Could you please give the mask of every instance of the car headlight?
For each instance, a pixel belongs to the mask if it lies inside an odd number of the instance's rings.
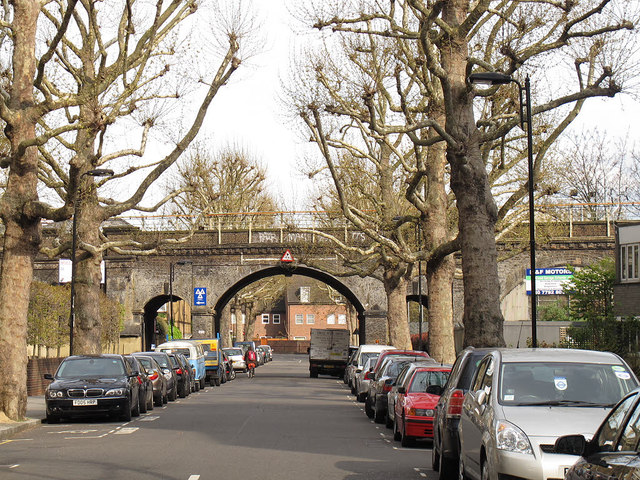
[[[529,440],[526,434],[521,429],[507,421],[499,421],[496,427],[496,447],[500,450],[504,450],[518,453],[529,454],[533,454],[532,448]]]
[[[434,413],[434,409],[422,409],[410,408],[408,411],[408,415],[413,416],[420,416],[433,417]]]
[[[65,396],[64,391],[60,390],[48,390],[47,392],[47,396],[50,398],[62,398]]]
[[[125,395],[125,391],[127,391],[123,388],[118,388],[114,389],[107,390],[107,391],[104,396],[121,396]]]

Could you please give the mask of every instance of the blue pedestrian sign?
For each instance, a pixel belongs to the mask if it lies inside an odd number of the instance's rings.
[[[194,288],[194,305],[197,306],[206,306],[207,302],[207,298],[206,300],[207,295],[206,288],[202,287],[196,287],[198,288]]]

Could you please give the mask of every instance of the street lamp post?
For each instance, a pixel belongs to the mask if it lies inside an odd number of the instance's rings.
[[[73,355],[73,345],[75,314],[75,287],[76,265],[77,235],[77,207],[79,199],[77,195],[74,204],[74,210],[72,222],[72,241],[71,264],[70,300],[69,333],[69,355]],[[113,170],[107,169],[92,169],[80,175],[79,179],[86,175],[97,177],[109,177],[114,175]]]
[[[532,139],[532,124],[530,79],[527,74],[524,86],[517,80],[508,75],[495,72],[486,72],[484,73],[474,73],[469,76],[469,82],[473,84],[496,85],[501,85],[510,83],[514,83],[519,87],[520,126],[524,131],[524,123],[527,122],[528,181],[529,211],[530,268],[531,272],[531,321],[532,347],[537,347],[537,316],[536,305],[537,301],[536,280],[536,260],[534,192],[534,181]],[[525,101],[523,105],[523,91],[525,94]],[[526,120],[523,110],[526,106]]]

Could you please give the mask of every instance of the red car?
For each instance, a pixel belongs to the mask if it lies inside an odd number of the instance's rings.
[[[426,366],[422,363],[412,365],[407,373],[403,376],[402,383],[397,386],[397,395],[394,408],[393,417],[394,440],[400,440],[403,447],[412,445],[415,439],[422,438],[433,439],[433,423],[434,411],[440,396],[429,392],[430,385],[444,386],[450,374],[452,366],[448,365],[440,365]]]

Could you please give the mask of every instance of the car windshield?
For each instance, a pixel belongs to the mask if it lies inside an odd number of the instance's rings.
[[[425,393],[428,386],[431,385],[435,385],[444,386],[449,378],[450,372],[446,371],[419,371],[414,374],[408,393]]]
[[[398,376],[400,372],[405,365],[411,361],[407,360],[403,360],[401,361],[397,361],[391,362],[387,364],[382,372],[382,376],[388,377],[394,379]]]
[[[62,362],[56,374],[56,378],[71,378],[84,377],[88,378],[124,376],[126,374],[122,361],[116,358],[78,358],[74,359],[68,359]]]
[[[379,352],[363,352],[360,357],[360,361],[362,365],[366,365],[368,360],[372,359],[374,360],[378,358],[380,354]]]
[[[182,354],[186,357],[189,358],[190,356],[190,352],[188,348],[176,348],[172,347],[173,348],[164,348],[160,351],[167,353],[177,353]]]
[[[612,406],[627,393],[637,386],[637,382],[624,365],[573,363],[504,363],[500,377],[500,403],[507,405],[557,405],[580,406]]]
[[[144,366],[147,371],[153,371],[156,369],[155,368],[152,363],[151,360],[147,359],[148,358],[139,357],[138,360],[140,364]]]
[[[241,349],[228,349],[224,351],[226,352],[226,354],[230,356],[238,355],[242,357],[243,353]]]
[[[157,362],[163,369],[168,368],[170,368],[168,357],[167,355],[154,355],[153,357]]]

